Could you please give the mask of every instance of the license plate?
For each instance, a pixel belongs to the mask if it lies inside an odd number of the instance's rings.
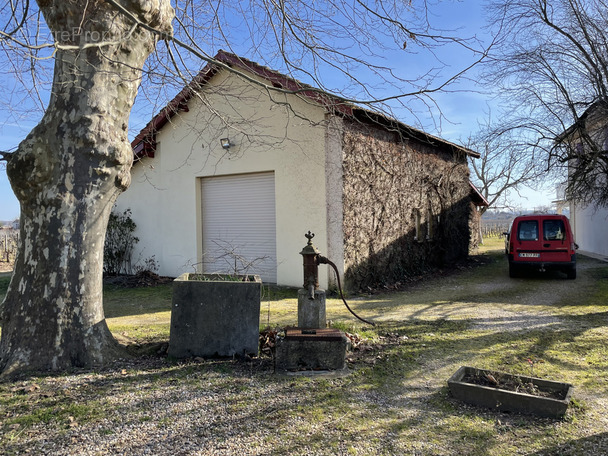
[[[524,258],[539,258],[540,256],[540,254],[538,253],[521,253],[520,252],[519,257]]]

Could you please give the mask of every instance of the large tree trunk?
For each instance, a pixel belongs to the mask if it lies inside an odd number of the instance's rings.
[[[145,60],[154,49],[157,37],[140,27],[133,29],[134,21],[103,0],[38,0],[39,5],[56,42],[60,45],[56,55],[53,89],[48,108],[43,118],[8,160],[7,171],[12,186],[21,204],[21,241],[12,279],[0,312],[2,331],[0,346],[0,370],[5,377],[25,371],[61,370],[75,366],[89,366],[105,362],[116,355],[118,347],[106,325],[102,303],[103,248],[107,222],[115,199],[129,185],[132,153],[127,134],[128,118],[141,78],[141,70]],[[119,4],[130,11],[140,22],[170,34],[173,11],[168,0],[119,0]]]

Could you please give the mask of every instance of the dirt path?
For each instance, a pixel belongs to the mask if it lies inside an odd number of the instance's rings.
[[[579,257],[578,266],[578,278],[574,280],[567,280],[564,274],[557,272],[531,272],[527,278],[510,279],[508,275],[506,259],[500,258],[490,266],[428,281],[413,287],[405,292],[401,298],[389,295],[379,297],[375,306],[361,306],[372,308],[377,311],[377,319],[387,321],[414,319],[467,319],[474,323],[479,330],[513,331],[533,329],[561,323],[565,306],[576,306],[582,291],[592,287],[595,282],[594,271],[607,264],[598,260],[586,257]]]
[[[476,324],[480,329],[491,329],[497,331],[512,331],[538,329],[544,327],[571,326],[575,323],[571,320],[566,321],[555,313],[561,308],[578,304],[582,289],[592,286],[596,279],[591,272],[602,265],[599,261],[589,258],[580,258],[578,265],[578,278],[574,280],[565,280],[563,274],[555,272],[545,273],[531,273],[528,278],[514,279],[498,276],[488,283],[479,286],[481,294],[494,292],[499,295],[507,297],[505,305],[497,305],[477,309]]]
[[[466,322],[466,336],[452,340],[454,349],[437,348],[442,344],[430,342],[432,335],[428,334],[424,343],[425,349],[416,359],[420,366],[418,375],[402,380],[403,394],[384,406],[398,410],[403,420],[417,421],[420,411],[430,416],[437,412],[432,397],[445,386],[445,381],[458,365],[473,365],[477,367],[494,368],[504,362],[503,370],[512,372],[522,368],[527,369],[525,358],[533,353],[554,363],[565,367],[571,377],[567,379],[554,378],[556,371],[542,371],[543,365],[536,366],[534,373],[543,377],[572,382],[575,386],[575,398],[586,405],[586,419],[574,426],[581,435],[597,436],[608,429],[608,399],[603,388],[596,389],[586,386],[585,357],[588,353],[580,353],[579,358],[561,357],[555,345],[543,346],[542,336],[538,336],[538,346],[528,344],[536,339],[528,334],[570,334],[573,339],[592,331],[600,341],[608,340],[608,314],[605,307],[608,303],[597,304],[598,310],[589,311],[591,291],[597,286],[598,274],[607,277],[604,267],[606,263],[587,257],[579,257],[577,280],[568,280],[561,273],[533,274],[525,278],[509,279],[506,260],[484,267],[481,275],[475,270],[421,284],[405,293],[402,302],[392,299],[392,303],[381,307],[382,319],[388,322],[398,320],[405,322],[417,321],[422,324],[427,321]],[[492,438],[505,444],[511,439],[509,430],[517,428],[518,415],[501,415],[497,428],[508,430],[504,434],[500,431]],[[607,454],[603,447],[571,452],[560,449],[546,454]],[[494,415],[475,410],[475,414],[491,420]],[[496,353],[495,347],[508,347],[504,356]],[[416,346],[419,342],[411,338],[404,343]],[[599,437],[602,446],[607,443]]]

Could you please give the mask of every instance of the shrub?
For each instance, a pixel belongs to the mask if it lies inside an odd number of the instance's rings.
[[[131,216],[131,210],[127,209],[121,213],[112,212],[109,219],[104,246],[104,273],[111,275],[117,275],[122,273],[131,274],[131,257],[134,246],[140,240],[133,234],[136,229],[136,225]]]

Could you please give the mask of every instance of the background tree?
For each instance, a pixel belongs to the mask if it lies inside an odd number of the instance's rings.
[[[406,107],[412,96],[433,104],[432,93],[442,89],[482,56],[466,41],[433,30],[427,19],[427,3],[349,0],[270,2],[263,0],[223,2],[178,2],[174,11],[168,0],[37,0],[13,0],[0,7],[0,42],[5,62],[11,62],[8,96],[26,110],[13,111],[14,116],[30,115],[32,111],[44,112],[38,124],[13,152],[2,152],[11,184],[21,204],[21,243],[11,283],[1,309],[0,370],[7,376],[27,370],[55,370],[102,363],[116,355],[118,348],[105,323],[102,302],[102,272],[104,236],[111,208],[118,194],[129,186],[132,153],[128,138],[128,120],[142,79],[142,105],[149,119],[156,101],[170,99],[166,94],[190,81],[205,62],[230,71],[234,70],[211,58],[221,46],[323,90],[330,90],[348,100],[387,112]],[[429,51],[449,43],[471,50],[471,61],[443,80],[436,64],[416,74],[400,63],[409,53]],[[271,93],[286,91],[282,87],[265,87]],[[158,41],[164,44],[148,60]]]
[[[502,32],[488,61],[487,82],[500,96],[500,101],[505,109],[502,115],[511,127],[518,129],[519,135],[528,138],[528,148],[521,151],[523,160],[542,156],[549,169],[559,172],[566,178],[568,165],[572,165],[566,191],[568,196],[582,201],[608,205],[608,190],[606,178],[608,174],[608,156],[605,152],[604,138],[599,138],[584,127],[585,112],[592,106],[605,106],[608,100],[608,4],[603,0],[502,0],[492,3],[493,25]],[[584,155],[574,143],[560,140],[563,134],[572,124],[583,126],[580,133],[585,146]]]
[[[536,144],[528,141],[532,139],[522,135],[522,129],[505,125],[493,124],[490,117],[485,125],[481,125],[476,134],[469,139],[467,147],[480,153],[481,157],[475,160],[470,160],[470,167],[472,171],[472,180],[489,205],[480,209],[481,215],[491,208],[502,207],[506,209],[513,209],[512,200],[514,193],[521,196],[521,191],[526,187],[536,189],[548,175],[545,158],[538,149]]]

